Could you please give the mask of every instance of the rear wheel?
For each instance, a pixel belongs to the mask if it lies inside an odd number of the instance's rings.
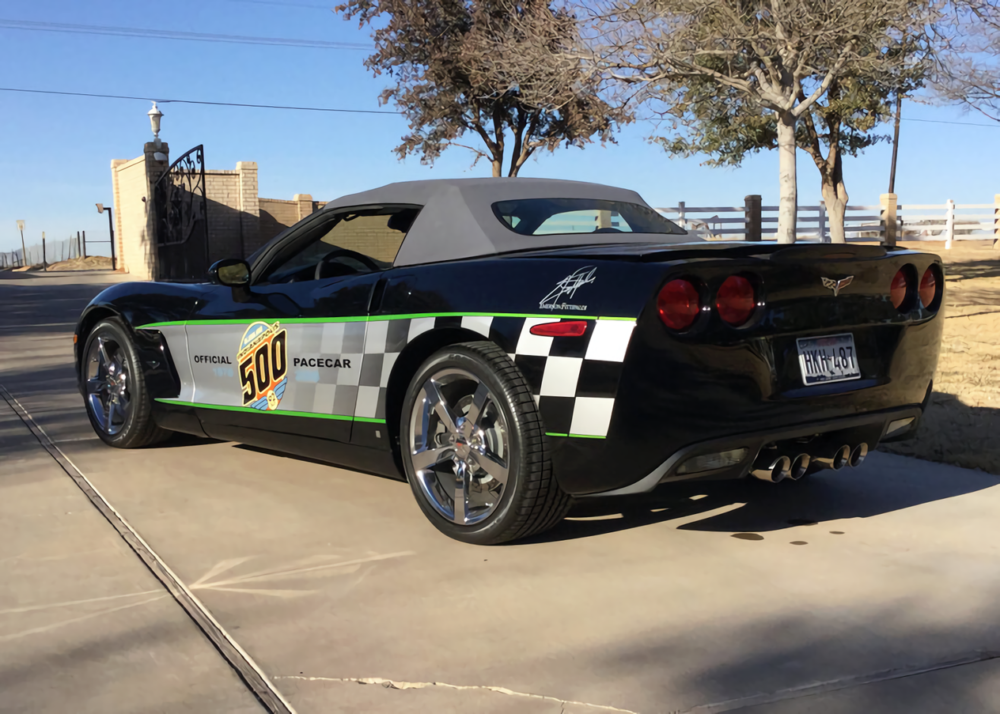
[[[158,427],[152,419],[152,401],[145,386],[138,354],[123,323],[116,318],[108,318],[98,323],[90,333],[84,347],[81,376],[85,389],[85,402],[89,418],[96,433],[105,443],[118,448],[138,448],[168,439],[171,433]]]
[[[524,377],[503,350],[491,342],[472,342],[446,347],[427,360],[412,379],[402,411],[400,432],[404,470],[422,511],[440,531],[458,540],[481,545],[495,544],[530,536],[551,528],[566,515],[571,499],[560,489],[553,476],[542,422]]]

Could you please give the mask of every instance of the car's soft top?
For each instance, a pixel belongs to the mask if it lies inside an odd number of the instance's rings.
[[[524,199],[595,199],[634,204],[649,208],[648,204],[634,191],[592,183],[547,179],[515,178],[490,178],[486,179],[448,179],[401,182],[342,197],[327,204],[324,211],[372,205],[416,205],[424,208],[411,226],[395,260],[396,267],[479,257],[523,250],[592,244],[678,243],[691,241],[692,237],[682,232],[673,235],[645,233],[601,233],[590,238],[585,234],[522,235],[506,228],[491,208],[496,202]]]

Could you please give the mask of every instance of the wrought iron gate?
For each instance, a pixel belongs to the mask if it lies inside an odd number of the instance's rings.
[[[203,145],[199,145],[181,156],[157,181],[154,187],[153,198],[158,265],[157,280],[200,280],[205,279],[209,264],[206,188]]]

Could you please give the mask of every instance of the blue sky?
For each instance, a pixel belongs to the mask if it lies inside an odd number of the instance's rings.
[[[0,29],[0,87],[10,87],[233,102],[373,109],[388,78],[372,76],[362,65],[364,51],[241,45]],[[412,158],[400,163],[391,151],[407,128],[402,117],[336,114],[163,103],[163,137],[175,156],[201,142],[210,169],[234,169],[236,161],[258,161],[261,196],[290,199],[294,193],[310,193],[319,201],[397,180],[490,175],[487,163],[471,168],[471,154],[451,148],[432,169]],[[20,247],[15,221],[24,218],[28,245],[40,242],[41,231],[54,240],[84,229],[91,240],[107,239],[107,217],[96,213],[95,202],[112,203],[110,160],[137,156],[151,136],[145,102],[0,92],[0,252]],[[129,0],[5,0],[0,6],[0,18],[6,19],[349,42],[369,42],[368,31],[333,14],[321,0],[174,0],[154,3]],[[527,163],[521,175],[592,180],[636,189],[653,205],[741,205],[745,194],[760,193],[767,204],[777,203],[777,156],[773,151],[749,158],[739,170],[701,167],[701,159],[675,160],[645,141],[653,126],[642,123],[625,128],[614,145],[562,150]],[[990,203],[1000,190],[1000,124],[954,109],[907,103],[904,107],[896,190],[901,203]],[[891,148],[885,143],[844,164],[851,204],[874,204],[887,186]],[[819,198],[819,175],[808,156],[799,153],[800,204],[814,204]],[[967,122],[983,127],[919,122],[914,119]]]

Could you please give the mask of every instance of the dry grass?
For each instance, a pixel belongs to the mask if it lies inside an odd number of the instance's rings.
[[[945,262],[946,282],[944,335],[931,403],[915,438],[909,441],[883,445],[883,450],[985,471],[1000,475],[1000,317],[1000,250],[993,250],[990,241],[958,241],[951,250],[944,250],[944,244],[935,242],[906,243],[905,246],[937,253]]]
[[[46,270],[50,272],[91,270],[110,270],[112,267],[112,262],[110,257],[100,256],[89,256],[84,258],[76,258],[49,264],[47,270],[41,263],[25,267],[9,268],[13,272],[41,272]]]

